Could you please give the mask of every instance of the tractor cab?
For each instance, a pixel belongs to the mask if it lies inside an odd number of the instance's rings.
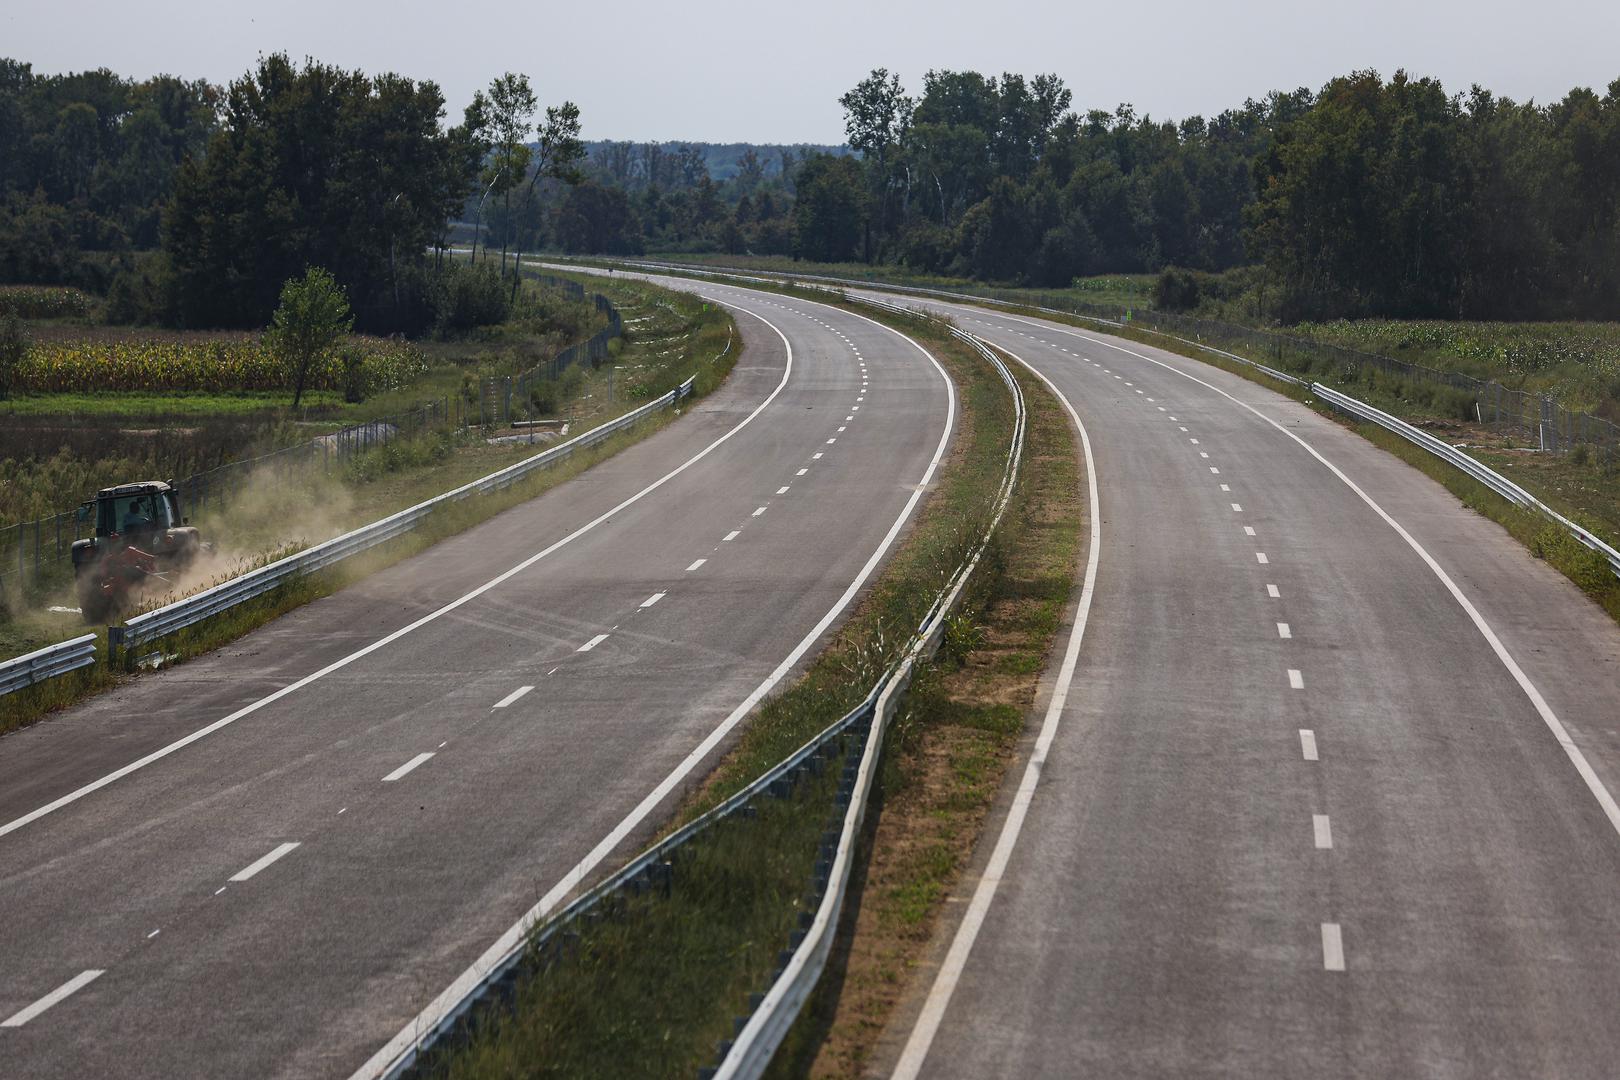
[[[93,525],[94,535],[73,543],[72,556],[81,609],[87,622],[98,622],[130,605],[146,589],[172,586],[176,574],[192,563],[202,546],[197,530],[181,514],[178,494],[170,482],[147,481],[106,488],[79,507],[76,516],[81,525]]]
[[[95,499],[81,505],[77,514],[79,521],[86,524],[94,521],[94,535],[99,538],[127,537],[136,534],[182,527],[186,522],[180,513],[177,493],[170,484],[156,481],[123,485],[99,490]]]

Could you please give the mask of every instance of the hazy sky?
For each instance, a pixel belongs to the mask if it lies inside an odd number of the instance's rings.
[[[1615,0],[1404,0],[1219,4],[1203,0],[1157,0],[1131,5],[1035,0],[904,2],[821,0],[792,4],[712,0],[632,0],[464,4],[410,0],[284,0],[244,4],[165,0],[88,0],[48,3],[7,0],[0,12],[0,51],[50,73],[104,66],[134,77],[164,72],[225,82],[247,71],[259,53],[280,50],[370,72],[390,70],[440,83],[455,118],[477,88],[505,69],[528,73],[544,104],[570,98],[580,104],[587,138],[836,143],[844,138],[837,97],[876,66],[896,71],[914,92],[928,68],[1058,73],[1073,91],[1075,109],[1108,108],[1126,101],[1159,119],[1214,113],[1273,89],[1318,88],[1330,77],[1360,68],[1435,75],[1453,92],[1476,82],[1513,99],[1555,100],[1576,84],[1601,90],[1620,76],[1620,3]]]

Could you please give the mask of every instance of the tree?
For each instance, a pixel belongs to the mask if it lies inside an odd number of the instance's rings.
[[[852,158],[818,154],[803,163],[797,178],[798,197],[794,207],[795,257],[824,262],[846,261],[853,258],[860,243],[866,216],[866,200],[860,165]]]
[[[20,370],[26,358],[30,345],[29,338],[16,314],[9,311],[0,320],[0,400],[8,397],[20,388]]]
[[[539,131],[538,152],[522,208],[527,209],[537,183],[542,177],[563,182],[571,186],[578,184],[581,178],[579,163],[585,158],[585,146],[579,136],[581,127],[579,109],[573,102],[566,101],[561,105],[546,108],[546,118]],[[513,272],[512,301],[516,301],[520,269],[521,252]]]
[[[510,193],[522,181],[532,155],[527,143],[533,128],[533,116],[539,104],[526,75],[507,72],[491,81],[488,96],[488,119],[494,152],[484,174],[492,193],[502,195],[508,221],[510,221]],[[504,275],[509,227],[502,230],[501,268]]]
[[[225,94],[222,126],[208,141],[206,153],[182,162],[164,218],[163,245],[173,266],[179,319],[189,325],[262,326],[275,308],[281,283],[311,265],[324,267],[344,282],[359,325],[371,330],[409,329],[421,319],[419,298],[402,312],[393,301],[400,269],[419,266],[442,234],[447,213],[463,204],[480,162],[483,118],[472,108],[461,125],[445,130],[443,97],[437,85],[388,74],[373,77],[311,62],[300,68],[280,53],[262,59],[255,71],[231,84]]]
[[[345,292],[329,272],[319,267],[309,267],[301,278],[291,278],[282,287],[279,305],[265,334],[266,344],[284,365],[294,384],[293,409],[298,408],[311,370],[353,326],[353,319]]]
[[[892,151],[898,147],[910,126],[914,103],[904,92],[898,76],[880,67],[839,99],[844,109],[848,144],[863,155],[867,166],[868,186],[877,206],[881,229],[886,231],[888,225]],[[865,224],[865,256],[869,264],[874,258],[870,215]]]

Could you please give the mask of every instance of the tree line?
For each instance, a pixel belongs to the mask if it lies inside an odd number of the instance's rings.
[[[476,192],[520,208],[541,181],[572,183],[583,151],[578,108],[568,101],[548,108],[537,125],[538,100],[525,76],[506,72],[477,95],[458,123],[447,124],[444,98],[437,84],[388,73],[376,76],[274,53],[224,88],[165,76],[137,83],[104,70],[56,76],[35,75],[27,64],[0,59],[0,281],[73,285],[106,295],[111,319],[188,326],[257,327],[269,321],[287,283],[321,267],[344,292],[359,330],[390,333],[463,328],[502,319],[517,283],[503,260],[485,274],[446,260],[449,226]]]
[[[1246,288],[1269,315],[1286,320],[1348,316],[1515,318],[1620,318],[1620,80],[1602,96],[1583,88],[1550,105],[1518,104],[1475,87],[1466,95],[1448,95],[1437,80],[1359,72],[1330,81],[1320,92],[1275,93],[1213,117],[1159,123],[1124,106],[1111,113],[1069,111],[1071,94],[1056,77],[929,72],[919,98],[907,96],[897,77],[879,69],[841,98],[850,142],[862,155],[858,173],[823,162],[816,210],[801,214],[800,250],[823,257],[888,261],[985,279],[1058,286],[1090,273],[1243,270],[1213,289]]]

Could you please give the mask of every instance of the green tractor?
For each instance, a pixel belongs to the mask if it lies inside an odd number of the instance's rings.
[[[199,534],[181,514],[178,494],[169,482],[148,481],[101,489],[94,499],[79,506],[76,517],[83,526],[94,522],[94,536],[74,542],[71,553],[81,612],[86,623],[99,624],[137,604],[143,592],[155,586],[166,590],[194,561],[204,546]]]

